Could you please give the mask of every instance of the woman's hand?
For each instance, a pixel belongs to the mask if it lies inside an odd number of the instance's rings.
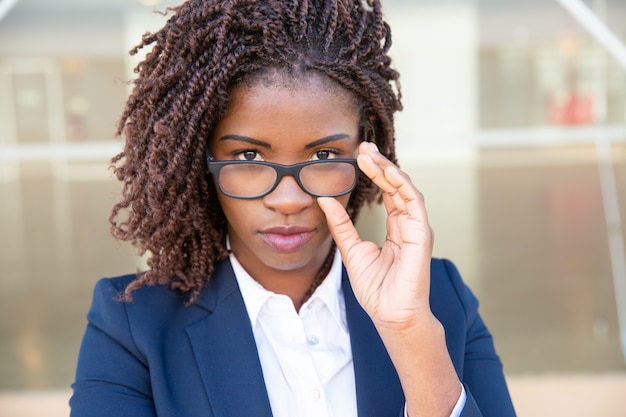
[[[443,326],[432,314],[429,303],[430,283],[430,266],[433,243],[433,235],[428,221],[423,197],[406,174],[388,160],[370,143],[362,143],[359,148],[358,163],[360,168],[382,191],[383,200],[387,213],[387,236],[381,248],[374,243],[361,240],[343,206],[332,198],[318,198],[318,203],[326,215],[330,230],[341,253],[355,294],[359,302],[372,319],[394,364],[402,385],[406,400],[406,410],[409,415],[449,416],[461,394],[461,387],[446,346]]]
[[[326,215],[330,230],[341,253],[357,299],[372,318],[376,326],[397,330],[412,326],[422,319],[432,320],[429,303],[430,277],[430,265],[433,243],[433,235],[428,221],[423,197],[406,174],[381,154],[373,143],[361,143],[357,160],[360,168],[382,191],[382,196],[387,215],[387,236],[381,247],[372,242],[361,240],[344,208],[333,198],[318,198],[318,203]]]

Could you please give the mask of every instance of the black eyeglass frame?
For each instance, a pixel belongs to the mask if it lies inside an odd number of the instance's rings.
[[[298,163],[290,165],[286,165],[264,161],[230,160],[216,161],[208,148],[206,152],[207,165],[208,169],[215,177],[218,188],[226,196],[239,199],[249,200],[262,198],[274,191],[284,176],[290,176],[294,178],[301,189],[306,193],[314,197],[338,197],[350,193],[355,189],[359,179],[359,169],[356,159],[352,158],[337,158],[326,160],[315,160]],[[221,169],[228,165],[236,165],[238,164],[247,164],[268,166],[274,169],[277,175],[274,184],[265,192],[252,196],[243,196],[235,195],[225,191],[221,186],[219,178]],[[342,163],[347,163],[353,166],[355,170],[355,177],[353,183],[347,191],[334,194],[320,194],[312,192],[305,187],[300,179],[300,171],[307,166],[329,162]]]

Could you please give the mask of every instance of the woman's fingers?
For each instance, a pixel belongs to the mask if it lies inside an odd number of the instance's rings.
[[[360,147],[360,152],[358,160],[360,169],[383,191],[383,200],[388,213],[391,214],[395,210],[401,213],[405,213],[412,217],[421,217],[426,221],[426,213],[423,196],[416,188],[407,174],[402,171],[377,150],[374,143],[362,143]]]
[[[382,190],[383,201],[387,212],[387,240],[394,253],[398,254],[405,244],[414,245],[423,248],[432,248],[432,236],[422,195],[413,184],[409,176],[379,152],[373,143],[361,143],[358,161],[360,169]],[[351,250],[362,242],[344,207],[336,199],[320,196],[317,200],[320,207],[324,212],[332,235],[344,258],[347,259]],[[416,248],[405,247],[409,252],[413,252]]]
[[[392,193],[394,189],[384,176],[384,168],[393,164],[379,153],[375,145],[370,142],[365,142],[360,144],[357,160],[360,169],[384,192]]]
[[[386,240],[380,247],[374,243],[361,240],[343,205],[333,198],[320,196],[317,200],[319,206],[326,216],[328,227],[341,253],[356,294],[362,304],[371,315],[381,317],[392,322],[404,317],[402,311],[411,311],[424,300],[428,301],[429,287],[429,268],[432,251],[432,235],[426,214],[423,198],[408,176],[378,151],[373,144],[361,144],[358,160],[360,169],[382,190],[382,196],[387,212],[386,228],[387,232]]]

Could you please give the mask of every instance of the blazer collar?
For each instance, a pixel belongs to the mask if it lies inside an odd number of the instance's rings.
[[[229,260],[217,265],[209,284],[195,305],[208,311],[207,317],[187,327],[187,332],[214,415],[222,417],[238,417],[243,416],[272,417],[271,409],[256,345],[248,315]],[[383,344],[371,320],[355,298],[346,271],[342,267],[342,287],[344,294],[347,318],[352,348],[356,387],[358,413],[359,417],[399,416],[404,399],[398,376]]]
[[[397,416],[401,413],[405,400],[398,376],[384,345],[373,323],[370,318],[357,301],[344,268],[342,279],[348,325],[350,332],[356,387],[358,415],[364,417]]]
[[[187,332],[214,415],[224,417],[256,416],[261,417],[273,417],[265,385],[261,366],[251,326],[230,262],[226,261],[218,265],[208,285],[196,305],[209,311],[205,318],[187,327]]]

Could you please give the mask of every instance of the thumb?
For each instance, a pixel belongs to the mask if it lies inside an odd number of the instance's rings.
[[[349,250],[360,242],[362,242],[351,220],[342,204],[333,198],[329,197],[319,197],[317,200],[319,206],[325,214],[330,231],[337,246],[345,260]]]

